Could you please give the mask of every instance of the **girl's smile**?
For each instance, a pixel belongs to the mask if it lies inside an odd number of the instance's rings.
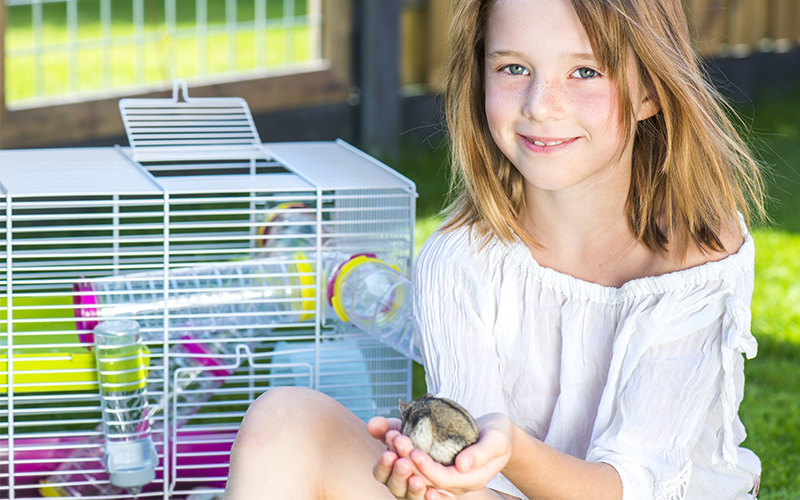
[[[520,138],[531,151],[537,153],[544,153],[548,154],[558,152],[574,144],[579,139],[575,137],[571,138],[562,138],[544,137],[520,135]]]

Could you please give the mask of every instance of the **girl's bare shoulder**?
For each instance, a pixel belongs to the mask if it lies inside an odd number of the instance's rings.
[[[706,248],[700,248],[696,245],[690,244],[683,260],[678,261],[677,258],[670,267],[675,267],[670,271],[677,271],[694,267],[710,262],[718,261],[738,252],[745,240],[738,221],[734,223],[724,227],[719,236],[723,247],[723,250],[714,250]]]

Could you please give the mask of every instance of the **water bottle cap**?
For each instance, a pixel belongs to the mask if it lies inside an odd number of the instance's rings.
[[[104,462],[109,475],[110,482],[116,486],[126,488],[132,488],[141,487],[155,480],[155,469],[158,464],[158,456],[152,439],[148,437],[134,441],[124,442],[106,442],[104,449]]]

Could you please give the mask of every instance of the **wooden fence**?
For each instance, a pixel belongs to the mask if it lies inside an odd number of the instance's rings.
[[[684,0],[690,18],[696,27],[696,42],[698,50],[704,57],[744,57],[759,51],[787,52],[797,47],[800,34],[800,0]],[[426,88],[436,87],[440,82],[440,76],[447,59],[446,34],[449,21],[448,12],[451,0],[406,0],[403,13],[401,35],[402,39],[401,72],[403,84],[408,85],[422,84]]]

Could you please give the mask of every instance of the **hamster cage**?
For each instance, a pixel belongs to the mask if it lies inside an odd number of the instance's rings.
[[[306,386],[329,394],[365,420],[375,415],[396,415],[398,399],[410,399],[413,327],[409,327],[408,284],[413,258],[415,184],[344,142],[261,143],[246,102],[235,98],[189,98],[184,83],[177,82],[171,99],[123,99],[119,103],[130,147],[0,151],[0,244],[3,255],[0,288],[0,498],[62,497],[71,498],[211,498],[224,489],[230,447],[245,410],[262,392],[278,386]]]

